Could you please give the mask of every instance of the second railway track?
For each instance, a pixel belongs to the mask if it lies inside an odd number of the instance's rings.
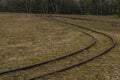
[[[91,31],[97,34],[100,34],[108,38],[109,38],[109,39],[111,42],[111,44],[109,45],[110,46],[105,49],[99,52],[97,55],[87,59],[81,62],[67,67],[57,70],[56,70],[52,72],[47,73],[42,75],[39,75],[35,77],[27,79],[28,80],[33,80],[45,77],[46,76],[50,75],[61,72],[68,70],[75,67],[80,66],[89,62],[103,55],[108,52],[113,48],[115,47],[116,43],[112,37],[103,33],[99,32],[89,28],[77,25],[70,23],[60,20],[54,18],[54,15],[53,17],[49,16],[48,15],[49,18],[55,21],[59,22],[70,25],[76,27],[80,28]],[[60,16],[59,15],[59,17],[60,17]]]

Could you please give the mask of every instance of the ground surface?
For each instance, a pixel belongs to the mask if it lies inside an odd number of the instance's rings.
[[[49,60],[73,52],[82,48],[89,44],[92,41],[91,37],[81,32],[82,31],[88,32],[90,34],[94,36],[97,41],[97,43],[92,47],[88,50],[81,53],[85,53],[83,54],[78,54],[74,56],[63,59],[53,63],[51,63],[38,67],[28,70],[15,72],[0,76],[0,80],[24,80],[27,78],[33,77],[37,75],[46,73],[50,71],[52,71],[63,68],[82,61],[97,54],[98,52],[107,48],[110,44],[111,43],[108,38],[102,35],[96,33],[81,29],[79,29],[69,25],[54,21],[50,19],[46,19],[45,17],[40,17],[43,15],[36,15],[18,14],[0,13],[0,71],[2,71],[32,64]],[[44,78],[39,80],[119,80],[120,78],[120,46],[120,24],[115,24],[120,22],[120,19],[114,16],[88,16],[68,15],[59,15],[61,16],[77,18],[93,19],[91,20],[82,20],[63,18],[55,18],[57,19],[83,26],[105,33],[113,37],[117,43],[117,45],[114,49],[103,56],[102,56],[87,64],[79,67],[76,67],[67,71],[52,75],[44,77]],[[109,23],[105,21],[115,22],[113,23]]]

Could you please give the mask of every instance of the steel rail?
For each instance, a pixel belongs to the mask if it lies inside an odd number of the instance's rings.
[[[111,41],[111,45],[106,49],[98,53],[99,54],[95,56],[85,60],[85,61],[75,64],[71,66],[60,69],[55,71],[51,72],[41,75],[39,75],[35,77],[27,79],[28,80],[34,80],[39,78],[43,78],[43,77],[57,73],[65,71],[78,66],[81,66],[91,61],[92,61],[97,58],[105,54],[111,50],[111,49],[115,47],[116,43],[114,39],[110,36],[108,35],[97,31],[89,28],[77,25],[70,23],[59,20],[54,18],[50,16],[47,16],[53,20],[63,23],[71,25],[75,27],[81,28],[84,29],[97,33],[109,38]]]

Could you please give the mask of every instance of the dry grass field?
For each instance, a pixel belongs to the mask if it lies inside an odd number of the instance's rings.
[[[88,32],[90,34],[94,36],[97,42],[95,45],[88,50],[85,51],[80,54],[75,55],[55,62],[50,63],[27,70],[9,73],[10,74],[0,75],[0,80],[25,80],[32,77],[52,71],[66,67],[85,60],[86,59],[93,56],[97,55],[97,53],[105,49],[109,46],[110,42],[108,38],[102,35],[89,31],[81,29],[76,28],[73,26],[58,22],[50,19],[46,20],[42,15],[37,15],[33,14],[29,15],[28,14],[6,13],[0,13],[0,71],[9,70],[7,69],[12,69],[28,65],[46,61],[67,54],[74,52],[88,45],[91,41],[91,37],[81,32],[82,31]],[[89,16],[69,15],[61,15],[59,16],[64,16],[89,19],[95,19],[96,21],[75,20],[66,18],[55,18],[57,19],[65,21],[71,23],[87,27],[104,33],[109,35],[114,38],[117,43],[116,47],[106,54],[100,57],[85,65],[68,70],[64,72],[54,74],[54,75],[47,76],[43,78],[37,80],[119,80],[120,78],[120,24],[115,24],[120,22],[120,19],[114,16]],[[100,22],[99,20],[114,22],[116,22],[114,23]]]

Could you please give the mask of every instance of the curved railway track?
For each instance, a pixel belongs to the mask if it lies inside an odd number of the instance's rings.
[[[78,63],[68,67],[64,67],[66,68],[61,69],[51,72],[41,75],[39,75],[35,77],[27,79],[28,80],[33,80],[45,77],[45,76],[52,75],[52,74],[62,72],[70,69],[75,67],[80,66],[89,62],[103,55],[108,52],[113,48],[115,47],[116,43],[112,37],[103,33],[99,32],[89,28],[77,25],[70,23],[59,20],[54,18],[50,16],[47,16],[50,18],[55,21],[63,23],[68,24],[72,26],[80,28],[91,31],[95,33],[100,34],[110,39],[111,41],[111,42],[110,46],[106,49],[98,53],[98,55],[97,55],[85,60],[85,61]]]
[[[63,23],[68,24],[75,27],[81,28],[86,30],[91,31],[97,34],[100,34],[107,37],[111,40],[111,42],[110,46],[106,49],[102,51],[95,56],[85,60],[85,61],[78,63],[68,67],[66,67],[62,69],[61,69],[51,72],[41,75],[39,75],[35,77],[27,79],[28,80],[33,80],[44,77],[49,75],[53,75],[51,74],[62,72],[75,67],[78,66],[80,66],[89,62],[101,56],[109,51],[114,47],[116,43],[113,38],[108,35],[105,34],[91,29],[81,26],[73,24],[59,20],[58,20],[54,18],[49,16],[49,18],[51,18],[53,20]],[[9,73],[18,71],[23,70],[29,69],[39,66],[52,62],[54,62],[65,58],[68,57],[75,55],[83,51],[88,49],[93,46],[94,46],[94,45],[96,42],[95,38],[90,34],[85,32],[82,32],[85,34],[91,37],[92,39],[91,43],[85,47],[75,52],[62,56],[48,61],[42,62],[35,64],[31,64],[33,65],[26,66],[19,68],[9,70],[0,72],[0,75],[3,75]]]
[[[90,44],[89,44],[83,48],[79,50],[72,53],[70,53],[66,55],[61,56],[57,58],[49,60],[49,61],[42,62],[30,65],[21,67],[19,68],[12,69],[4,71],[2,71],[1,70],[0,75],[8,74],[9,73],[18,71],[23,70],[29,69],[39,66],[44,65],[48,63],[57,61],[65,58],[68,57],[72,56],[84,51],[85,50],[89,49],[91,47],[96,43],[96,39],[91,35],[88,33],[81,31],[83,33],[90,37],[91,37],[92,40],[91,40]]]
[[[53,16],[56,17],[67,18],[75,20],[79,20],[90,21],[95,21],[96,23],[96,21],[100,22],[104,22],[114,24],[119,24],[120,26],[120,23],[116,22],[108,21],[103,20],[93,19],[82,18],[78,17],[80,18],[73,17],[63,16]]]

